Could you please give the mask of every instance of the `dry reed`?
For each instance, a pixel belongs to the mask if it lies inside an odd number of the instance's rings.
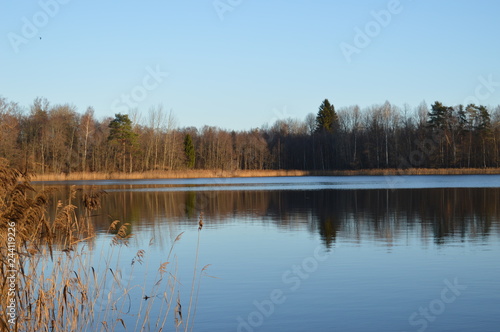
[[[195,315],[190,319],[190,311],[196,309],[196,300],[193,304],[194,287],[192,286],[186,322],[182,319],[177,257],[174,253],[174,247],[181,238],[182,233],[176,237],[164,262],[158,268],[152,286],[147,281],[147,256],[144,250],[138,250],[132,260],[128,278],[123,276],[121,250],[133,236],[129,223],[116,220],[110,223],[108,232],[112,236],[109,250],[98,255],[98,262],[93,261],[88,248],[93,246],[94,231],[91,220],[91,211],[99,209],[104,192],[92,189],[88,192],[81,192],[73,186],[65,202],[58,201],[52,220],[48,212],[51,189],[36,193],[31,184],[30,176],[8,167],[6,161],[0,160],[0,305],[4,309],[0,313],[0,331],[84,331],[151,330],[160,331],[164,329],[170,312],[174,308],[172,321],[176,329],[183,325],[186,332]],[[17,259],[14,266],[9,258],[9,248],[6,243],[13,239],[8,228],[13,225],[16,231],[14,251]],[[144,284],[131,284],[136,269],[146,264]],[[9,290],[8,272],[17,268],[14,293]],[[16,317],[12,320],[5,309],[13,298],[16,304]],[[75,201],[80,194],[84,210],[78,213]],[[138,307],[132,299],[138,292],[142,300]],[[131,316],[135,318],[135,326],[130,326]],[[200,218],[199,229],[204,225]],[[199,294],[199,278],[196,293]]]
[[[184,170],[162,171],[154,171],[123,173],[79,172],[71,173],[49,174],[37,175],[32,178],[36,181],[67,181],[90,180],[129,180],[152,179],[171,179],[194,178],[217,178],[240,177],[274,177],[297,176],[345,176],[368,175],[465,175],[488,174],[500,174],[500,168],[441,168],[437,169],[431,168],[410,168],[406,169],[372,169],[350,170],[318,170],[314,171],[294,170],[236,170],[232,171],[222,170]]]

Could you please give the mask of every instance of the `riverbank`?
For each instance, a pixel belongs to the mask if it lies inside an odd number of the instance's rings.
[[[295,176],[329,176],[384,175],[388,176],[401,175],[470,175],[493,174],[500,174],[500,168],[470,168],[436,169],[410,168],[408,169],[376,169],[354,170],[338,170],[316,171],[288,170],[237,170],[233,171],[219,170],[186,170],[164,171],[155,171],[124,173],[80,172],[55,174],[57,173],[42,174],[33,176],[33,181],[64,181],[87,180],[128,180],[151,179],[216,178],[241,177],[272,177]]]

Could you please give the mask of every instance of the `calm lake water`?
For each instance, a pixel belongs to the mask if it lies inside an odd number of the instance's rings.
[[[184,232],[175,245],[168,269],[176,274],[184,319],[187,315],[199,235],[198,275],[204,265],[210,264],[200,281],[193,331],[500,331],[500,176],[360,176],[356,177],[328,177],[107,181],[85,181],[70,183],[87,190],[92,184],[108,193],[94,219],[98,236],[85,244],[91,255],[88,266],[98,270],[109,251],[118,252],[111,265],[130,286],[138,285],[127,299],[125,320],[131,332],[139,305],[147,306],[141,286],[150,297],[159,267],[165,261],[177,235]],[[112,235],[106,232],[114,219],[130,223],[134,236],[126,245],[110,246]],[[59,186],[61,198],[66,195],[70,184],[45,183],[44,186]],[[174,330],[174,303],[167,319],[166,330]],[[130,264],[139,249],[145,250],[142,264]],[[153,318],[160,310],[161,299],[156,298],[149,315]],[[204,228],[198,233],[198,216],[203,211]],[[148,330],[156,331],[152,324]]]

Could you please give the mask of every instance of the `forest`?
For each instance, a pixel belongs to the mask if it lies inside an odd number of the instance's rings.
[[[132,172],[182,170],[188,169],[245,170],[344,170],[398,168],[479,168],[500,167],[500,106],[464,105],[448,106],[438,101],[428,106],[424,101],[416,107],[394,105],[389,102],[364,108],[355,105],[336,109],[327,99],[318,102],[318,110],[313,110],[302,120],[294,118],[283,119],[249,130],[234,131],[211,126],[195,127],[178,127],[173,111],[166,111],[163,105],[152,106],[144,115],[135,108],[127,114],[118,114],[97,120],[93,107],[88,107],[82,114],[71,104],[51,105],[46,98],[36,97],[31,105],[24,106],[0,96],[0,157],[8,160],[13,167],[38,174],[84,172]]]

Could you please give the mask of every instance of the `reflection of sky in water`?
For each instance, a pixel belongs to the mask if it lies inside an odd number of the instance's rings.
[[[186,319],[198,236],[197,226],[198,210],[194,206],[191,217],[162,207],[146,211],[132,205],[162,198],[170,190],[187,191],[187,184],[199,193],[193,196],[176,192],[169,199],[191,200],[195,205],[200,191],[243,188],[254,192],[250,195],[227,192],[207,196],[214,200],[225,199],[228,206],[221,207],[215,202],[207,207],[204,219],[205,225],[201,232],[198,271],[206,264],[211,264],[206,273],[217,278],[205,277],[201,279],[194,331],[238,331],[246,331],[242,324],[252,319],[262,318],[258,326],[250,326],[253,331],[417,331],[427,321],[427,331],[496,331],[500,325],[500,264],[497,259],[500,252],[500,223],[496,189],[439,189],[422,191],[421,187],[498,187],[499,176],[421,176],[415,177],[399,177],[398,188],[412,188],[416,190],[361,190],[367,186],[371,189],[388,188],[386,177],[306,178],[263,178],[254,183],[255,179],[231,179],[215,188],[201,187],[215,180],[130,181],[120,189],[121,181],[100,182],[102,188],[111,193],[103,201],[124,209],[125,215],[131,215],[134,236],[126,246],[111,247],[110,235],[101,234],[94,240],[92,262],[88,265],[98,268],[113,250],[110,266],[122,276],[123,280],[137,286],[130,292],[131,313],[147,302],[141,297],[153,287],[158,268],[165,261],[174,239],[180,232],[185,232],[176,245],[168,269],[173,273],[178,268],[176,276]],[[430,321],[419,314],[409,321],[412,314],[440,299],[447,280],[468,287]],[[259,307],[266,306],[274,290],[282,293],[282,303],[273,304],[272,314],[259,316]],[[144,263],[132,266],[131,261],[139,249],[145,250]],[[133,313],[124,316],[128,326],[133,326],[135,321]],[[320,190],[341,187],[362,189],[358,191]],[[165,327],[174,331],[172,311]],[[267,190],[261,201],[257,201],[258,188]],[[156,300],[150,316],[158,313],[160,300]],[[154,185],[160,188],[140,188]],[[279,190],[279,194],[268,192]]]
[[[483,188],[500,187],[500,175],[470,175],[466,176],[458,175],[416,175],[412,176],[368,176],[300,177],[271,177],[249,178],[221,178],[199,179],[175,179],[153,180],[113,180],[91,181],[72,181],[67,184],[84,185],[95,185],[111,187],[113,186],[128,185],[132,186],[127,190],[158,191],[156,190],[183,191],[216,190],[310,190],[333,189],[401,189],[424,188]],[[57,182],[46,182],[47,185],[60,184]],[[146,186],[154,186],[150,189]],[[117,189],[106,189],[109,191]]]
[[[411,314],[441,295],[445,280],[457,280],[468,287],[455,302],[448,305],[445,312],[432,324],[433,330],[476,331],[476,329],[462,329],[469,324],[483,331],[491,331],[500,323],[495,312],[500,299],[500,292],[498,255],[500,248],[498,233],[480,240],[453,239],[445,245],[440,245],[431,240],[423,241],[416,228],[409,229],[408,233],[389,244],[375,240],[369,235],[370,229],[361,229],[361,238],[357,240],[340,232],[334,245],[326,249],[319,236],[299,230],[284,230],[262,222],[256,218],[252,221],[236,219],[220,228],[205,227],[201,232],[198,270],[206,264],[211,264],[206,273],[217,278],[206,277],[202,279],[196,319],[196,331],[236,331],[239,317],[246,317],[256,309],[255,302],[266,301],[274,289],[282,291],[286,300],[276,308],[273,314],[265,319],[258,331],[302,331],[312,329],[318,331],[340,330],[345,331],[413,331],[407,320]],[[142,283],[146,277],[149,288],[155,282],[154,275],[159,265],[165,261],[173,235],[164,244],[158,242],[149,247],[150,239],[146,229],[141,229],[127,247],[122,248],[119,265],[123,276],[130,276],[130,261],[140,247],[146,251],[145,262],[141,265],[136,265],[131,276],[123,279]],[[184,224],[177,231],[186,231],[174,249],[179,269],[177,275],[181,297],[185,309],[189,299],[197,236],[196,226]],[[142,293],[137,290],[131,293],[133,306],[141,302]],[[329,254],[327,260],[313,262],[316,250],[321,256]],[[97,244],[96,252],[101,248],[106,253],[108,238]],[[157,230],[168,234],[169,230],[162,226]]]

